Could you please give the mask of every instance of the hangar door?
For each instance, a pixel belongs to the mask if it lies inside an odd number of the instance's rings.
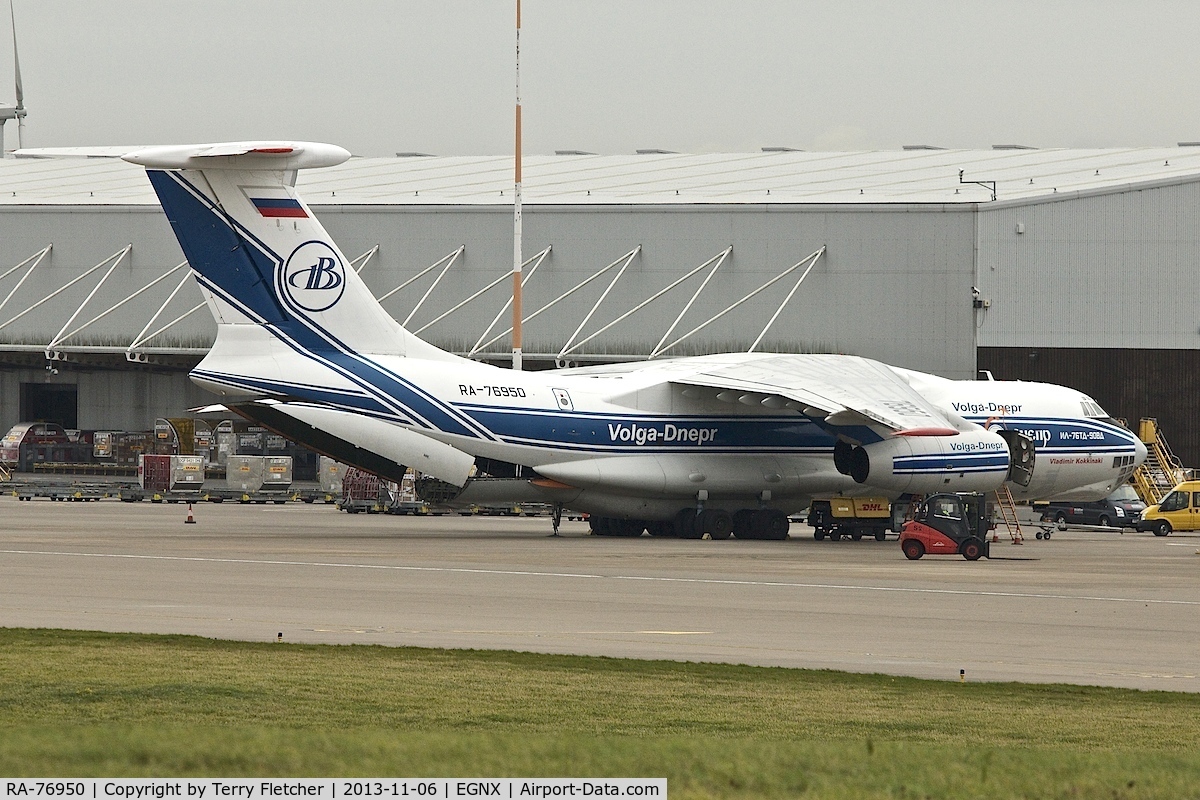
[[[40,421],[56,423],[68,429],[78,428],[78,386],[72,384],[22,383],[20,398],[20,420],[26,422]]]

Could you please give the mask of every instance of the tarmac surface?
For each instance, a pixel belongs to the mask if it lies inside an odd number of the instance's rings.
[[[993,544],[993,559],[971,563],[955,556],[906,561],[895,541],[815,542],[807,525],[793,524],[790,542],[708,541],[590,537],[585,524],[564,522],[562,537],[551,539],[549,518],[354,516],[323,505],[195,505],[195,525],[185,525],[186,506],[150,503],[29,501],[0,496],[0,625],[187,634],[245,640],[371,644],[501,649],[876,672],[955,680],[963,669],[967,680],[1075,683],[1200,692],[1200,535],[1169,536],[1080,529],[1055,532],[1051,540]]]

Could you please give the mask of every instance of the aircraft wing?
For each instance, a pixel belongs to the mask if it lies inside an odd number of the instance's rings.
[[[717,390],[719,399],[772,408],[788,407],[834,426],[868,426],[881,435],[954,435],[968,426],[963,420],[935,407],[916,391],[898,374],[882,363],[861,357],[841,355],[789,354],[708,366],[686,376],[673,376],[670,381],[683,387],[686,395],[701,389]]]

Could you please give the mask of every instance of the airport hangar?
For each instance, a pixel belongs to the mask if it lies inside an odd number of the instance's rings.
[[[524,158],[525,368],[713,352],[750,350],[851,353],[963,380],[989,369],[997,379],[1047,380],[1089,393],[1115,417],[1157,416],[1186,463],[1200,463],[1200,435],[1195,402],[1200,361],[1200,147],[1081,150],[999,146],[981,152],[910,146],[900,151],[804,152],[771,147],[760,153],[692,155],[653,151],[611,157],[570,151]],[[85,429],[142,430],[214,399],[185,377],[215,336],[215,328],[142,169],[110,157],[0,160],[0,431],[21,420],[46,419]],[[395,158],[354,158],[339,167],[300,173],[297,188],[390,313],[443,349],[507,364],[512,255],[512,163],[509,157],[438,157],[400,153]]]

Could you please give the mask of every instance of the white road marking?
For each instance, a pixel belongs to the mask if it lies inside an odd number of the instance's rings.
[[[188,562],[200,563],[239,564],[263,566],[286,566],[489,575],[610,580],[719,585],[871,592],[882,592],[1023,599],[1045,599],[1188,606],[1200,606],[1200,601],[1184,600],[972,590],[771,581],[653,576],[511,570],[401,565],[293,561],[262,559],[247,559],[53,551],[0,550],[0,554]]]

